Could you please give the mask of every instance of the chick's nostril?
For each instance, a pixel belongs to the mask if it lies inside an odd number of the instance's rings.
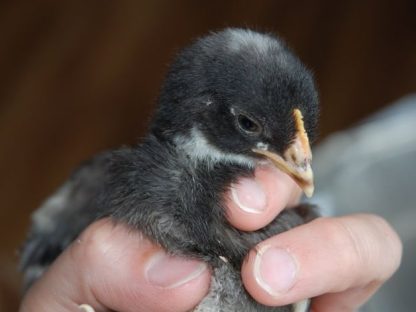
[[[290,155],[291,160],[295,163],[297,163],[298,162],[296,154],[292,153]]]

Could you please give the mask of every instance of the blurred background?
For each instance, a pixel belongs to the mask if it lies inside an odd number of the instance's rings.
[[[193,39],[210,31],[229,26],[251,27],[280,34],[315,74],[322,104],[321,138],[325,139],[332,133],[351,127],[367,116],[406,94],[416,91],[416,1],[408,0],[328,1],[178,1],[109,1],[2,1],[0,3],[0,196],[3,201],[0,210],[0,311],[16,311],[18,306],[20,279],[16,269],[17,251],[25,236],[31,212],[62,182],[79,162],[102,150],[133,143],[144,134],[162,80],[172,56],[182,47]]]

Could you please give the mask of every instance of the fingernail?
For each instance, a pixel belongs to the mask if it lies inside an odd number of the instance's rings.
[[[293,311],[296,312],[315,312],[311,309],[309,309],[310,303],[310,299],[305,299],[294,303],[293,306]]]
[[[145,275],[148,282],[156,286],[169,289],[178,287],[198,277],[207,269],[207,265],[203,262],[169,255],[162,251],[160,251],[153,255],[148,262],[145,269]]]
[[[80,311],[89,312],[95,312],[95,311],[92,306],[91,306],[87,304],[82,304],[78,306]]]
[[[253,179],[243,178],[238,183],[233,185],[231,189],[232,198],[235,204],[242,210],[246,212],[253,213],[260,213],[265,210],[267,201],[266,195],[262,187],[258,182]]]
[[[286,293],[294,285],[298,269],[297,264],[294,258],[287,250],[270,246],[265,246],[257,252],[254,264],[254,272],[255,278],[260,287],[261,287],[271,295],[275,296]]]

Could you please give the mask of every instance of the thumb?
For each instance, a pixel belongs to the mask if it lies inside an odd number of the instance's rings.
[[[87,228],[79,238],[61,254],[44,275],[33,285],[24,298],[20,308],[20,312],[43,311],[97,311],[109,311],[113,310],[122,312],[135,311],[188,311],[198,304],[208,291],[210,277],[210,273],[205,263],[166,254],[160,247],[154,245],[139,233],[128,229],[122,225],[115,225],[110,221],[105,219],[96,222]]]

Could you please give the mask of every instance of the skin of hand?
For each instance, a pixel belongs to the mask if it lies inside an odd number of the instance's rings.
[[[338,311],[354,311],[369,299],[374,292],[394,273],[400,264],[402,247],[399,237],[387,222],[378,216],[367,214],[358,214],[341,217],[321,218],[265,240],[248,254],[242,268],[242,279],[247,290],[258,301],[267,305],[283,305],[307,298],[313,298],[311,310],[315,312]],[[130,231],[122,225],[116,225],[106,218],[89,226],[58,258],[44,275],[32,287],[24,297],[20,308],[20,312],[45,311],[90,311],[80,308],[80,304],[87,304],[97,311],[118,311],[123,312],[136,311],[189,311],[209,292],[210,270],[204,263],[168,255],[137,232]],[[269,166],[257,168],[254,179],[241,179],[226,196],[228,219],[232,225],[242,230],[251,231],[265,226],[286,207],[296,205],[302,191],[288,176]]]

